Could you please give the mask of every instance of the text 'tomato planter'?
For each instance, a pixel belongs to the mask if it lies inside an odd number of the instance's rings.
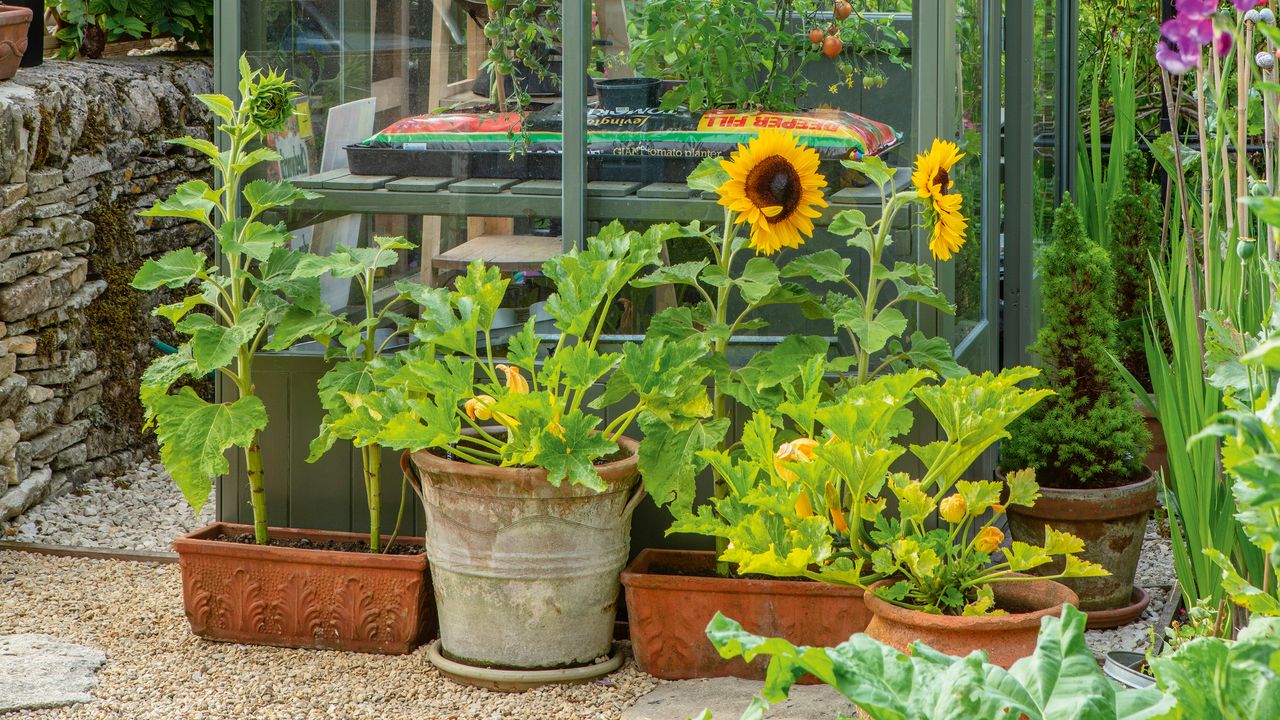
[[[1078,600],[1074,591],[1059,582],[1037,579],[992,583],[997,607],[1009,613],[1004,615],[970,616],[938,615],[900,607],[874,595],[876,588],[896,582],[892,579],[875,582],[865,594],[864,600],[873,617],[865,630],[869,636],[906,653],[912,642],[918,640],[938,651],[961,658],[976,650],[986,651],[992,664],[1007,668],[1017,660],[1034,653],[1042,618],[1061,615],[1063,604],[1077,605]],[[1012,577],[1029,577],[1016,574]]]
[[[1040,496],[1033,507],[1013,506],[1008,508],[1009,527],[1014,540],[1036,543],[1044,541],[1046,524],[1058,531],[1070,533],[1084,540],[1084,551],[1077,554],[1081,559],[1097,563],[1110,572],[1109,576],[1062,579],[1062,583],[1078,594],[1080,608],[1086,612],[1119,608],[1132,605],[1134,582],[1149,515],[1156,503],[1156,482],[1149,468],[1145,478],[1139,482],[1112,488],[1040,488]],[[1032,574],[1058,574],[1064,564],[1061,559],[1032,570]]]
[[[250,644],[397,654],[407,653],[434,636],[435,615],[426,556],[380,554],[239,543],[215,539],[253,533],[253,526],[218,522],[174,540],[173,546],[179,557],[183,586],[184,608],[194,634],[205,639]],[[367,543],[367,534],[271,528],[268,533],[273,540],[306,540],[316,543]],[[401,538],[396,543],[421,544],[421,539]]]
[[[481,668],[540,670],[590,665],[611,654],[620,573],[628,555],[631,518],[640,497],[637,487],[637,442],[623,436],[618,442],[626,457],[595,466],[607,487],[601,492],[567,483],[552,487],[543,468],[481,466],[449,459],[426,451],[405,454],[402,463],[408,472],[409,457],[418,470],[427,520],[426,545],[433,578],[441,630],[440,653],[451,661]]]
[[[717,577],[715,552],[647,549],[641,552],[622,574],[632,647],[638,667],[648,674],[667,680],[716,677],[764,679],[768,659],[759,659],[748,665],[740,658],[724,661],[704,633],[717,611],[739,622],[749,632],[766,637],[783,637],[796,645],[833,646],[864,630],[871,619],[859,588],[798,580]]]

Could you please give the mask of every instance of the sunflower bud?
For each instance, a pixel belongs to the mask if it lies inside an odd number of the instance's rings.
[[[295,111],[293,101],[297,96],[293,82],[286,79],[284,75],[270,72],[259,76],[250,86],[246,101],[247,112],[249,123],[264,135],[283,130]]]
[[[506,387],[511,392],[515,394],[527,394],[530,390],[528,382],[523,376],[518,368],[503,364],[497,364],[496,369],[505,374]]]
[[[974,541],[974,546],[978,551],[989,554],[995,551],[1004,540],[1004,535],[1002,531],[995,527],[990,526],[982,529]]]
[[[940,504],[940,516],[949,523],[958,523],[964,519],[967,513],[967,505],[963,497],[957,494],[953,494],[944,498]]]

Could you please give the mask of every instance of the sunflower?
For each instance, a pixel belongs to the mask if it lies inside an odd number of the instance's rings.
[[[814,231],[813,219],[821,216],[820,208],[827,207],[821,188],[828,186],[825,178],[818,173],[819,155],[815,150],[797,142],[788,131],[764,130],[745,145],[740,145],[730,158],[720,163],[731,178],[718,188],[719,204],[736,213],[735,223],[749,223],[752,229],[749,245],[762,255],[772,255],[783,247],[798,248]]]
[[[936,138],[931,148],[925,153],[917,155],[912,181],[919,197],[927,202],[925,209],[926,223],[932,225],[930,248],[935,258],[947,262],[964,244],[968,221],[961,212],[963,200],[961,194],[949,192],[953,183],[950,174],[951,169],[964,155],[954,143]]]

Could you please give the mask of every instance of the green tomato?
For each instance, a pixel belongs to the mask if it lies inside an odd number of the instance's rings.
[[[506,3],[506,0],[487,0],[486,4],[489,10],[495,12],[503,9]]]
[[[491,39],[496,38],[501,34],[501,27],[499,22],[491,20],[484,25],[484,34],[486,37]]]
[[[533,16],[537,8],[536,0],[524,0],[521,6],[522,11],[528,16]]]

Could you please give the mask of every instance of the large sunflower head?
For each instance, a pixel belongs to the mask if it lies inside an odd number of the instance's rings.
[[[933,228],[929,248],[937,260],[948,261],[965,243],[968,222],[962,212],[963,197],[959,194],[950,192],[953,182],[950,175],[952,168],[964,155],[954,143],[936,138],[931,148],[925,153],[917,155],[912,181],[925,207],[925,223]]]
[[[944,195],[950,190],[952,183],[950,172],[953,167],[964,155],[955,143],[940,139],[935,139],[932,146],[927,152],[917,155],[912,180],[920,198],[939,197]]]
[[[729,159],[720,162],[730,177],[717,191],[720,196],[719,203],[736,213],[735,223],[750,223],[751,235],[749,245],[762,255],[772,255],[783,247],[798,248],[814,231],[813,219],[822,215],[819,209],[827,206],[821,189],[827,186],[825,178],[818,173],[819,155],[815,150],[797,142],[790,132],[765,130],[747,144],[739,146]]]

